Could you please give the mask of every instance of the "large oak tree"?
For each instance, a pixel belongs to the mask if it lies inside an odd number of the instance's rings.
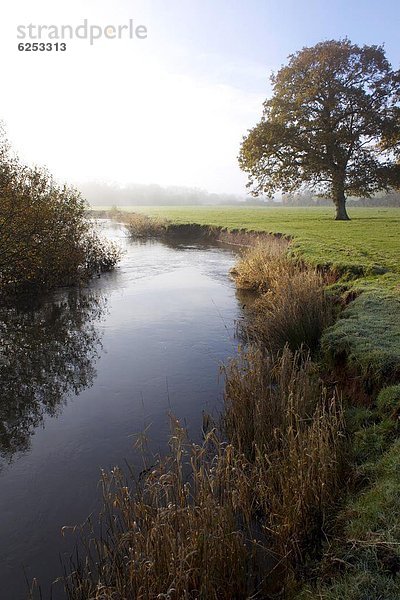
[[[347,195],[369,197],[380,190],[386,190],[400,185],[400,167],[395,157],[399,150],[400,71],[393,71],[381,46],[358,46],[346,39],[321,42],[290,56],[288,64],[271,77],[273,88],[272,97],[265,101],[262,119],[243,140],[239,157],[240,167],[249,174],[249,186],[255,196],[264,193],[271,195],[274,191],[293,192],[306,185],[331,198],[336,205],[336,220],[347,220],[346,199]]]

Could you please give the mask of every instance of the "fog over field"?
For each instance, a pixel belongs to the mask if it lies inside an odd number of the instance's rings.
[[[246,196],[237,194],[211,193],[206,190],[200,188],[179,186],[170,186],[164,187],[157,184],[143,184],[133,183],[123,186],[115,183],[99,182],[96,181],[92,182],[84,182],[76,185],[90,205],[100,206],[171,205],[220,204],[228,204],[246,201]]]

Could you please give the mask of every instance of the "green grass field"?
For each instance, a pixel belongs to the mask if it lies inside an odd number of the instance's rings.
[[[166,218],[177,223],[194,223],[225,227],[229,229],[242,229],[280,233],[293,237],[292,250],[301,255],[309,263],[334,267],[343,272],[347,271],[356,275],[369,275],[380,274],[384,272],[400,274],[400,208],[350,208],[349,212],[352,219],[350,222],[337,222],[333,220],[333,208],[270,208],[218,207],[169,207],[126,207],[122,210],[141,212]],[[388,276],[383,280],[390,281]]]

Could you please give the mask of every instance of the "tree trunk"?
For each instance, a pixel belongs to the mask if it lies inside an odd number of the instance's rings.
[[[335,220],[350,220],[346,210],[346,199],[344,195],[344,193],[342,196],[338,197],[335,198],[336,213]]]
[[[346,210],[345,184],[345,177],[344,173],[337,173],[333,180],[334,201],[336,208],[336,213],[335,220],[350,220]]]

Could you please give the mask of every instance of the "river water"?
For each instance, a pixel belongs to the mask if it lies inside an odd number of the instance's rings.
[[[128,240],[124,226],[104,220],[99,226],[107,237],[118,241],[125,253],[118,269],[93,281],[83,290],[64,290],[11,309],[1,309],[0,322],[0,600],[24,600],[27,596],[27,581],[39,580],[43,598],[63,599],[61,584],[51,584],[62,572],[60,557],[70,554],[75,539],[72,534],[61,535],[62,527],[83,522],[90,513],[96,514],[100,502],[99,481],[100,469],[123,464],[125,459],[134,464],[139,460],[133,449],[135,435],[147,428],[152,451],[165,451],[169,430],[168,412],[172,413],[184,423],[193,439],[199,439],[203,413],[217,414],[221,406],[223,384],[218,367],[235,354],[234,323],[240,316],[240,305],[228,273],[235,260],[235,252],[228,248],[185,243],[135,242]]]

